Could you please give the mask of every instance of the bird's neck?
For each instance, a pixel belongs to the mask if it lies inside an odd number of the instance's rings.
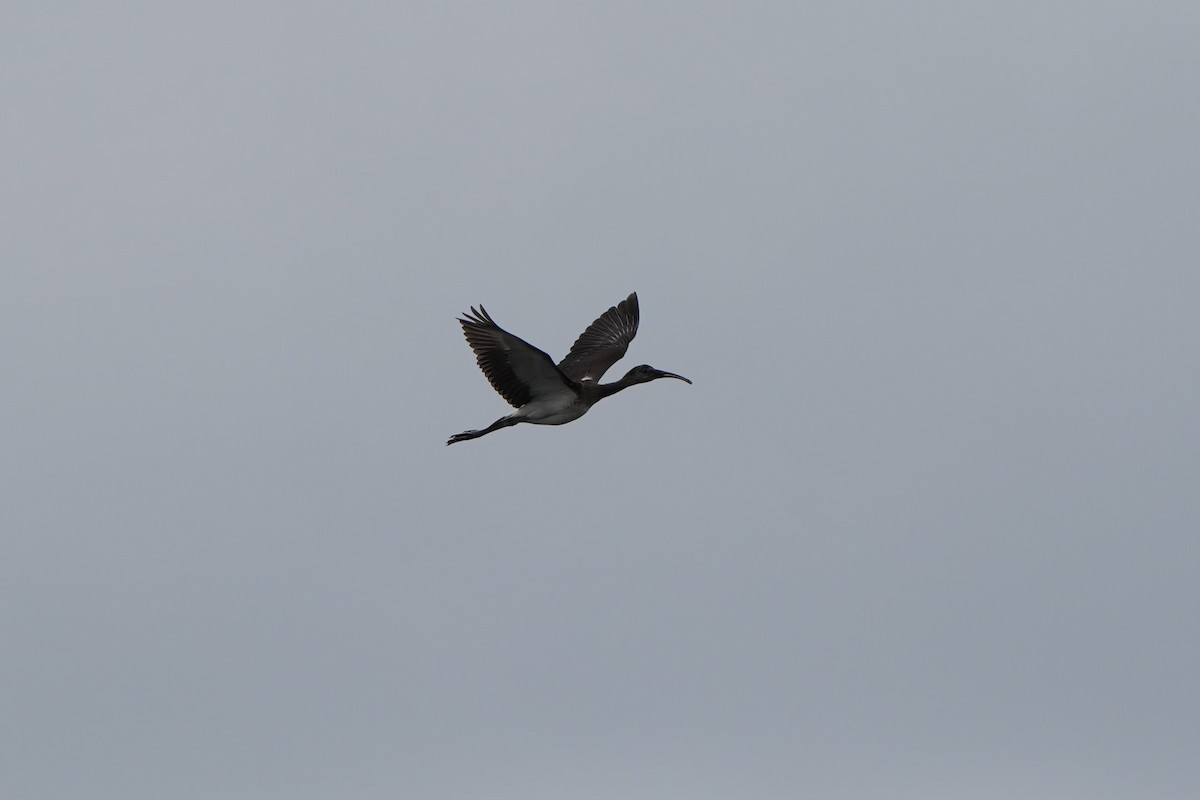
[[[603,384],[598,384],[595,389],[597,399],[608,397],[634,385],[634,382],[628,381],[624,378],[615,382]]]

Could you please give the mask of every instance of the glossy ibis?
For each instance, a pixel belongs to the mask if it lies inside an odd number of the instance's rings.
[[[485,429],[464,431],[451,437],[447,445],[480,437],[497,430],[521,423],[556,425],[568,423],[582,416],[597,402],[630,386],[662,378],[672,378],[691,383],[687,378],[646,365],[635,366],[618,381],[605,384],[598,383],[603,374],[624,355],[639,326],[639,307],[636,292],[601,315],[578,337],[567,356],[556,365],[548,354],[499,327],[481,305],[478,310],[473,307],[458,320],[480,368],[493,387],[516,411],[499,419]]]

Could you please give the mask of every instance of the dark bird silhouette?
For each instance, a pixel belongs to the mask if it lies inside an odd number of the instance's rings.
[[[639,310],[637,294],[633,294],[601,315],[578,337],[567,356],[557,366],[548,354],[500,328],[481,305],[478,310],[473,307],[458,320],[480,368],[494,389],[517,410],[481,430],[470,430],[451,436],[446,445],[480,437],[497,430],[521,423],[556,425],[568,423],[582,416],[597,402],[630,386],[662,378],[672,378],[692,383],[688,378],[643,364],[632,368],[618,382],[599,384],[604,373],[624,355],[638,328]]]

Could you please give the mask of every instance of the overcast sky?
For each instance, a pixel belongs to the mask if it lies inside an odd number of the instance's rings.
[[[463,2],[241,3],[8,3],[0,21],[0,637],[0,797],[27,800],[359,800],[1095,799],[1200,797],[1200,4],[1188,2]],[[477,370],[454,317],[482,302],[500,324],[559,358],[589,321],[636,289],[642,330],[612,377],[641,362],[691,377],[632,388],[566,427],[520,426],[447,449],[449,434],[486,425],[510,410]]]

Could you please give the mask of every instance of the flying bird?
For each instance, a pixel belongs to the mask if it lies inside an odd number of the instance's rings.
[[[604,373],[624,355],[638,328],[639,320],[638,298],[635,292],[597,318],[576,340],[567,356],[556,365],[548,354],[499,327],[481,304],[478,310],[473,307],[458,320],[480,368],[492,386],[516,411],[479,430],[468,430],[450,437],[447,445],[480,437],[502,428],[522,423],[561,425],[580,418],[598,401],[633,385],[664,378],[673,378],[692,384],[688,378],[643,364],[630,369],[619,381],[603,384],[599,382]]]

